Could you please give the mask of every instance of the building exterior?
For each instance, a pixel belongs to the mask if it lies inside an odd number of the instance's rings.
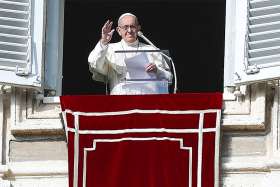
[[[67,149],[58,97],[61,93],[61,83],[63,48],[63,30],[64,0],[0,0],[0,9],[0,113],[0,187],[7,187],[62,187],[67,186]],[[224,66],[224,105],[222,117],[221,148],[221,186],[238,187],[263,187],[267,186],[274,187],[280,186],[279,178],[280,174],[280,103],[280,91],[279,87],[280,67],[280,4],[279,0],[226,0],[226,9],[225,53]]]

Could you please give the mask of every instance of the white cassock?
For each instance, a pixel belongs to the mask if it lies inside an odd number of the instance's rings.
[[[123,95],[146,94],[152,94],[161,93],[161,90],[155,88],[153,84],[157,83],[162,84],[172,81],[172,75],[170,69],[168,65],[162,56],[159,52],[149,52],[145,53],[147,61],[150,63],[154,63],[157,67],[157,72],[152,75],[157,81],[150,81],[149,80],[150,84],[144,81],[130,81],[130,76],[126,64],[129,60],[137,56],[140,56],[140,52],[118,53],[114,51],[139,50],[154,50],[155,48],[149,45],[139,42],[138,40],[133,43],[127,43],[122,39],[119,43],[113,43],[106,45],[102,45],[99,41],[89,55],[88,59],[90,71],[92,72],[92,78],[97,81],[105,82],[109,82],[111,92],[109,93],[112,95]],[[158,81],[160,80],[166,80],[164,81]]]

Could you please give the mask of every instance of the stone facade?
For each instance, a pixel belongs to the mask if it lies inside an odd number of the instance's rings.
[[[61,111],[58,98],[45,98],[39,93],[33,89],[3,85],[0,86],[0,187],[67,187],[67,146],[63,124],[60,117]],[[267,81],[262,83],[256,83],[241,87],[234,90],[225,90],[224,97],[224,104],[222,114],[221,133],[220,186],[227,187],[280,187],[280,116],[280,94],[279,81]],[[228,45],[233,46],[234,24],[230,24]],[[229,49],[226,53],[225,61],[234,62],[234,56]],[[234,1],[228,1],[227,6],[231,6]],[[47,2],[58,2],[55,0]],[[56,7],[54,3],[52,7]]]
[[[60,117],[60,110],[59,103],[44,103],[44,100],[38,100],[34,91],[27,89],[8,87],[4,87],[0,96],[1,132],[1,162],[2,164],[0,168],[1,186],[26,187],[34,186],[38,187],[49,186],[58,187],[67,186],[67,147],[63,127]],[[243,186],[250,187],[263,187],[267,186],[276,187],[280,186],[278,178],[280,176],[279,141],[279,86],[274,82],[276,84],[260,83],[249,86],[243,90],[243,94],[239,99],[233,100],[225,100],[222,117],[221,148],[221,175],[220,180],[221,186],[239,187]]]

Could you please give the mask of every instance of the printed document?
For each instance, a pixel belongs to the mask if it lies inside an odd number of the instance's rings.
[[[136,79],[134,80],[141,79],[156,79],[156,76],[154,72],[147,72],[145,71],[145,67],[150,63],[146,54],[141,52],[137,55],[133,57],[125,59],[125,61],[127,69],[127,73],[126,78],[129,79]]]

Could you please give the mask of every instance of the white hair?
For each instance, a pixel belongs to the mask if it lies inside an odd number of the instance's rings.
[[[126,16],[130,16],[135,17],[137,25],[138,23],[138,19],[134,14],[127,12],[129,13],[124,13],[119,17],[118,21],[118,25],[120,25],[121,19]]]

